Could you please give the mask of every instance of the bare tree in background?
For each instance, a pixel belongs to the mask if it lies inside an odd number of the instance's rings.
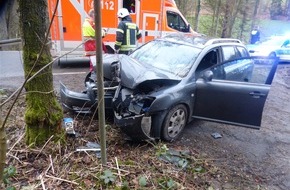
[[[221,36],[222,38],[229,37],[228,34],[228,26],[230,22],[230,6],[231,0],[227,0],[226,4],[225,5],[225,9],[223,18],[222,23],[222,29]]]
[[[232,8],[232,12],[230,21],[229,30],[228,36],[231,37],[233,33],[232,34],[234,27],[234,23],[235,25],[236,20],[242,9],[242,2],[244,2],[244,0],[236,0],[236,2],[235,0]]]
[[[252,30],[255,26],[256,24],[257,26],[257,20],[256,22],[257,18],[257,15],[260,2],[260,0],[255,0],[254,11],[252,17],[252,21],[251,28]]]
[[[250,10],[249,0],[245,0],[244,6],[242,8],[240,12],[242,17],[241,20],[241,24],[239,26],[240,30],[238,36],[238,38],[245,42],[246,42],[246,38],[244,34],[246,30],[245,28],[246,28],[248,21],[249,10]]]
[[[26,110],[25,114],[26,132],[26,143],[29,144],[40,145],[47,141],[52,135],[59,138],[62,130],[61,125],[63,116],[62,109],[56,98],[53,87],[53,78],[51,65],[44,69],[35,77],[27,83],[25,85],[26,93]],[[27,0],[19,0],[20,26],[23,45],[23,52],[24,70],[25,78],[27,79],[31,77],[41,69],[47,65],[52,59],[47,41],[48,25],[47,21],[48,19],[47,0],[39,0],[35,1]]]
[[[288,21],[289,19],[290,21],[290,0],[287,0],[286,5],[286,9],[287,11],[286,12]]]
[[[197,31],[198,31],[199,19],[201,7],[201,0],[197,0],[196,2],[196,6],[195,4],[196,8],[195,14],[194,25],[194,30]]]
[[[219,18],[220,14],[221,0],[217,0],[219,1],[216,1],[214,8],[213,20],[212,25],[212,31],[214,31],[214,33],[212,33],[212,35],[217,36],[218,29],[218,25],[220,17]]]
[[[193,13],[193,11],[192,11],[194,8],[194,1],[192,0],[175,0],[176,4],[178,8],[185,17],[191,16]]]
[[[0,0],[0,24],[1,28],[0,33],[0,39],[7,39],[16,38],[20,38],[19,29],[19,17],[17,11],[17,7],[18,5],[16,0],[12,0],[6,1]],[[2,50],[20,50],[20,46],[18,45],[14,45],[10,46],[2,47]]]

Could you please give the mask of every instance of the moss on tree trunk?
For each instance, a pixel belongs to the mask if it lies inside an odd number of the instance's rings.
[[[27,106],[25,115],[26,129],[26,143],[38,145],[42,144],[53,135],[57,136],[62,133],[61,124],[63,116],[62,110],[56,98],[53,87],[53,82],[52,67],[50,66],[45,69],[29,82],[25,86],[27,94],[26,97],[26,106]],[[52,60],[50,52],[49,46],[45,45],[41,55],[40,53],[44,44],[47,44],[45,36],[47,32],[48,24],[47,0],[39,0],[35,1],[27,0],[19,0],[20,26],[23,43],[23,56],[25,77],[28,78],[32,76]]]

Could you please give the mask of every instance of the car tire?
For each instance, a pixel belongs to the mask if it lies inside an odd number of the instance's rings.
[[[169,111],[166,116],[163,123],[161,136],[162,140],[168,141],[171,142],[177,139],[180,135],[187,122],[188,113],[187,109],[184,105],[180,104],[178,105],[177,105],[170,110]]]

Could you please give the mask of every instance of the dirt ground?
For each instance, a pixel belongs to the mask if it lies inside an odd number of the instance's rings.
[[[147,145],[133,145],[123,139],[116,128],[110,128],[107,133],[108,159],[111,165],[116,158],[126,160],[135,163],[135,168],[122,168],[130,173],[125,175],[132,189],[140,188],[135,178],[141,173],[146,176],[148,181],[152,180],[152,184],[142,189],[170,189],[157,187],[152,179],[170,175],[172,179],[179,182],[179,189],[241,189],[285,190],[290,189],[290,150],[288,146],[290,142],[289,136],[290,132],[290,65],[279,65],[264,110],[261,130],[250,129],[203,121],[194,121],[187,126],[180,140],[173,143],[164,143],[167,147],[175,149],[190,150],[194,156],[191,160],[197,161],[202,160],[202,166],[207,170],[206,174],[199,175],[180,172],[169,172],[168,165],[164,165],[158,160],[152,158],[156,154],[156,150]],[[84,156],[79,154],[74,157],[71,151],[84,142],[84,138],[78,139],[68,139],[67,146],[61,148],[47,145],[43,150],[28,150],[23,141],[24,125],[22,116],[24,109],[24,102],[18,102],[9,120],[9,125],[6,129],[10,148],[6,164],[11,164],[17,167],[18,175],[12,180],[15,187],[28,186],[32,189],[43,189],[44,185],[48,189],[103,189],[94,184],[88,171],[93,170],[94,174],[103,169],[98,166],[99,160],[90,155]],[[78,91],[83,90],[83,74],[71,77],[58,75],[54,76],[54,85],[57,92],[59,88],[59,81],[61,81],[71,89]],[[76,121],[76,130],[84,136],[86,141],[96,141],[95,135],[97,131],[95,129],[97,121],[90,129],[84,128],[90,121],[90,117],[78,117]],[[66,183],[59,179],[67,179],[72,174],[63,170],[69,170],[68,162],[72,164],[72,168],[79,166],[79,170],[87,169],[82,174],[74,173],[86,185],[82,186],[73,184],[71,179]],[[153,166],[162,169],[149,174],[146,170]],[[54,163],[55,173],[51,173],[51,165],[49,168],[49,156]],[[212,137],[212,133],[218,133],[223,137],[216,139]],[[4,85],[0,88],[14,90],[8,85]],[[62,157],[53,153],[52,148],[59,152]],[[46,177],[40,185],[40,176]],[[50,174],[44,176],[44,171]],[[59,178],[52,178],[53,174]]]

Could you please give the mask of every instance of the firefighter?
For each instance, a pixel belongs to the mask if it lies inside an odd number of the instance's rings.
[[[116,38],[115,47],[116,53],[129,55],[128,54],[138,46],[136,46],[137,40],[141,38],[141,34],[138,27],[135,23],[133,23],[129,13],[128,9],[124,8],[120,8],[122,9],[119,9],[117,15],[120,21],[116,32]]]
[[[95,55],[96,51],[95,31],[95,22],[94,24],[95,17],[95,13],[93,9],[91,9],[88,13],[89,17],[85,19],[85,20],[82,26],[82,31],[85,42],[84,44],[85,54],[87,56]],[[107,53],[107,50],[103,42],[102,44],[102,48],[104,53]],[[103,28],[102,30],[102,36],[103,38],[106,34],[106,32]]]

